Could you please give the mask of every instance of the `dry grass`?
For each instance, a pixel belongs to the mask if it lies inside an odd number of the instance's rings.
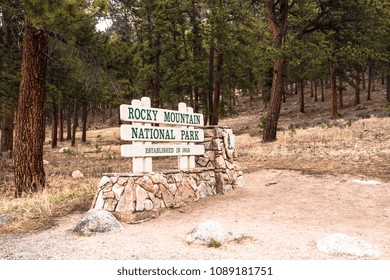
[[[390,180],[390,113],[385,110],[383,89],[373,94],[371,102],[363,100],[363,107],[358,110],[353,105],[353,93],[344,96],[345,108],[340,111],[341,115],[339,119],[334,120],[329,118],[329,96],[326,96],[326,103],[314,102],[307,97],[305,114],[300,114],[296,96],[289,97],[287,103],[283,104],[277,137],[277,141],[269,143],[262,143],[258,125],[264,111],[260,102],[248,107],[249,100],[242,99],[240,105],[244,111],[237,117],[227,118],[222,121],[223,125],[231,126],[237,136],[237,146],[239,159],[246,171],[253,171],[266,168],[279,169],[289,169],[312,173],[350,174],[380,178],[386,180]]]
[[[12,160],[2,160],[2,179],[0,183],[0,214],[12,214],[17,217],[17,221],[0,228],[0,233],[7,233],[11,232],[18,233],[27,232],[50,228],[55,225],[56,218],[78,211],[85,211],[89,209],[96,193],[98,183],[102,173],[119,172],[130,172],[132,168],[132,160],[128,158],[121,158],[120,152],[119,127],[88,131],[88,137],[89,143],[83,145],[78,138],[78,145],[66,153],[59,153],[60,148],[69,146],[69,142],[59,143],[59,147],[52,149],[49,143],[44,145],[44,159],[50,163],[45,166],[46,178],[47,182],[45,190],[41,193],[21,198],[13,198],[14,190],[12,178]],[[156,170],[176,168],[175,161],[170,158],[161,158],[153,162]],[[85,176],[81,179],[73,179],[70,174],[75,170],[80,170]],[[50,139],[48,134],[45,139]]]
[[[50,228],[55,225],[56,218],[69,214],[76,211],[84,211],[89,209],[96,190],[96,179],[82,179],[77,181],[72,178],[67,178],[60,176],[50,176],[47,180],[47,184],[46,188],[43,192],[30,196],[26,196],[21,198],[3,197],[0,200],[1,204],[0,209],[0,214],[8,213],[17,216],[17,221],[1,228],[1,232],[24,232],[33,231]]]
[[[290,169],[308,171],[315,173],[345,173],[378,177],[385,179],[390,179],[389,173],[390,161],[390,147],[389,149],[390,137],[387,131],[390,131],[390,123],[389,119],[384,119],[373,118],[369,119],[356,121],[352,126],[347,126],[343,128],[335,127],[327,128],[317,127],[305,129],[298,129],[293,133],[286,131],[278,133],[278,141],[264,144],[261,140],[248,134],[244,134],[237,136],[237,141],[238,155],[241,161],[245,163],[244,166],[249,171],[261,168],[269,168]]]

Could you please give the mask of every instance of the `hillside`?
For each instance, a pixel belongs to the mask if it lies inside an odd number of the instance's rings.
[[[349,90],[344,97],[344,108],[340,110],[340,118],[334,120],[330,118],[330,98],[328,90],[325,96],[325,102],[315,102],[306,94],[306,113],[299,113],[299,105],[298,96],[288,96],[287,101],[282,107],[279,123],[278,141],[270,143],[263,143],[259,131],[260,117],[264,115],[266,110],[259,100],[254,100],[252,107],[248,98],[241,99],[238,105],[240,112],[237,117],[225,118],[220,124],[232,127],[237,137],[239,161],[242,162],[244,168],[249,171],[267,168],[286,169],[296,170],[314,174],[318,173],[363,175],[390,180],[390,150],[389,146],[390,140],[390,112],[385,110],[384,99],[385,89],[381,88],[374,92],[370,101],[366,101],[364,95],[361,96],[362,104],[355,107],[353,93]]]

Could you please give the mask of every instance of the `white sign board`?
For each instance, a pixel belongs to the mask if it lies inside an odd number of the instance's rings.
[[[169,156],[176,156],[197,155],[203,155],[205,152],[204,145],[141,145],[143,146],[134,145],[128,144],[130,145],[121,145],[121,155],[124,157],[146,157]]]
[[[180,142],[204,142],[204,131],[200,129],[192,129],[180,128],[166,127],[140,126],[126,125],[122,125],[120,129],[120,135],[122,140],[129,141],[147,141]]]
[[[120,105],[120,117],[122,121],[142,122],[153,123],[168,124],[172,125],[195,126],[203,126],[204,124],[203,114],[183,112],[162,109],[156,108],[148,108],[129,105]]]
[[[133,99],[130,105],[120,105],[120,117],[123,122],[130,122],[133,124],[123,124],[120,129],[120,135],[122,140],[127,141],[132,141],[132,144],[124,145],[121,146],[121,155],[125,157],[133,157],[133,172],[152,172],[152,157],[159,156],[178,156],[178,166],[180,169],[195,168],[195,155],[200,155],[204,154],[205,150],[203,145],[195,145],[195,143],[204,142],[204,133],[203,129],[197,129],[193,127],[204,126],[204,119],[202,114],[193,113],[193,108],[187,107],[185,103],[178,103],[178,111],[155,108],[151,108],[151,100],[147,97],[143,97],[139,100]],[[152,146],[152,142],[180,142],[180,144],[173,145],[173,144],[166,145],[160,144]],[[166,126],[152,126],[153,123],[165,125]]]

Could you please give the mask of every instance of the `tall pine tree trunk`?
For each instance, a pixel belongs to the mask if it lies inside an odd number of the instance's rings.
[[[282,96],[284,89],[286,66],[286,60],[283,58],[276,58],[273,63],[273,73],[271,94],[265,128],[263,132],[263,142],[276,141],[277,127],[280,114]],[[276,6],[273,0],[268,0],[265,4],[268,15],[268,22],[272,37],[272,46],[275,50],[279,50],[282,48],[285,38],[285,33],[287,24],[288,10],[289,5],[288,0],[280,0]]]
[[[337,100],[337,78],[335,62],[336,48],[335,42],[336,40],[335,36],[333,36],[332,41],[332,60],[330,68],[331,89],[331,116],[332,118],[336,118],[340,115],[338,113]]]
[[[367,93],[367,100],[371,100],[371,84],[372,72],[372,68],[373,67],[369,66],[368,74],[368,78]]]
[[[88,111],[87,104],[84,100],[84,102],[82,102],[82,143],[86,143],[87,141],[87,127]]]
[[[10,152],[9,156],[12,157],[13,143],[14,121],[14,106],[11,105],[15,102],[10,102],[7,107],[6,104],[1,104],[2,115],[0,119],[1,137],[0,148],[0,152]],[[10,54],[14,54],[15,52],[14,48],[12,48],[12,32],[10,24],[11,19],[11,15],[4,9],[2,11],[2,23],[4,38],[4,43]],[[6,79],[7,73],[13,68],[5,62],[2,70],[2,76],[4,76],[4,80]]]
[[[218,47],[216,51],[216,61],[215,82],[215,87],[213,97],[213,103],[212,120],[210,120],[210,124],[213,125],[218,125],[219,119],[219,111],[221,96],[222,78],[223,56],[223,52],[221,48],[221,43],[219,39],[218,41]]]
[[[67,135],[66,140],[71,140],[72,138],[72,109],[71,105],[68,105],[67,110]]]
[[[355,105],[357,105],[361,104],[360,97],[360,86],[361,80],[360,80],[361,78],[359,74],[359,72],[357,72],[356,75],[356,80],[355,78],[356,83],[355,92]]]
[[[213,94],[214,84],[214,57],[215,49],[214,42],[214,38],[211,38],[210,41],[209,59],[208,78],[208,105],[209,113],[208,111],[209,119],[209,124],[212,125],[213,117],[212,113],[214,110]]]
[[[191,3],[190,16],[190,20],[192,27],[192,44],[193,48],[192,49],[194,62],[197,63],[201,60],[202,40],[200,36],[201,28],[200,29],[200,24],[198,19],[199,15],[198,8],[198,4],[196,1],[192,0]],[[194,112],[199,112],[200,105],[199,102],[199,88],[197,83],[199,79],[197,73],[194,80],[195,80],[193,87],[194,103]]]
[[[387,71],[386,80],[387,80],[386,83],[386,88],[387,86],[386,93],[386,102],[390,102],[390,59],[389,62]]]
[[[60,142],[64,141],[64,120],[63,109],[60,109],[59,112],[59,140]]]
[[[73,120],[72,131],[71,146],[74,147],[76,146],[76,133],[78,125],[78,121],[77,104],[77,100],[74,101],[73,112]]]
[[[13,119],[13,111],[2,116],[0,120],[1,122],[1,135],[0,152],[8,152],[8,151],[12,152],[13,148],[13,132],[14,128]],[[7,111],[4,108],[3,112]]]
[[[339,88],[339,95],[338,93],[339,103],[339,107],[340,109],[344,108],[343,97],[343,80],[341,75],[339,75],[339,80],[338,78],[339,85],[338,90]]]
[[[52,148],[56,148],[58,143],[58,108],[56,100],[55,93],[53,93],[52,96],[52,133],[51,137],[52,139],[51,146]]]
[[[300,93],[299,97],[300,107],[300,111],[301,113],[305,113],[305,108],[304,110],[305,106],[304,93],[304,82],[303,79],[300,83]]]
[[[337,99],[337,83],[336,72],[334,68],[334,63],[332,63],[331,66],[331,100],[332,104],[331,109],[332,111],[331,116],[332,118],[336,118],[340,115],[338,114]]]
[[[32,193],[45,189],[45,174],[43,164],[44,121],[43,108],[44,110],[45,88],[45,80],[48,45],[48,39],[45,32],[32,26],[26,16],[25,21],[23,41],[23,53],[21,73],[21,79],[17,113],[15,125],[14,158],[15,188],[16,187],[15,195],[19,197],[24,193]]]

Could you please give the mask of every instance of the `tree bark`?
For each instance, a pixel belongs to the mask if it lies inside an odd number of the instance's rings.
[[[76,143],[76,133],[78,125],[78,121],[77,106],[77,100],[74,101],[73,112],[73,122],[72,131],[71,146],[74,147],[75,147]]]
[[[339,103],[339,107],[340,109],[344,108],[343,99],[343,80],[341,75],[339,75],[339,80],[338,78],[339,85],[338,90],[339,88],[339,95],[338,93]]]
[[[6,114],[1,117],[1,135],[0,152],[12,152],[13,148],[13,137],[14,125],[13,121],[14,116],[13,112],[11,112]],[[5,111],[6,110],[2,111],[5,112]]]
[[[324,90],[324,83],[323,79],[320,80],[321,88],[321,101],[324,102],[325,101]]]
[[[88,103],[84,102],[82,104],[82,139],[82,143],[86,143],[87,141],[87,121],[88,111],[87,104]]]
[[[48,43],[48,39],[45,32],[32,26],[26,16],[24,22],[23,51],[21,74],[21,79],[18,106],[15,125],[14,161],[15,185],[15,194],[18,198],[24,193],[30,194],[45,189],[45,173],[43,165],[44,120],[45,80],[47,59]]]
[[[210,120],[210,124],[213,125],[218,125],[219,119],[219,111],[221,96],[222,78],[223,56],[223,52],[220,45],[221,43],[218,39],[218,47],[216,51],[217,55],[216,56],[216,62],[215,87],[213,97],[213,103],[212,120]]]
[[[9,152],[9,157],[12,157],[13,143],[14,121],[14,100],[8,104],[1,104],[2,114],[0,119],[1,137],[0,148],[0,152]],[[4,36],[4,42],[5,46],[9,51],[12,57],[13,57],[16,51],[14,47],[12,47],[12,32],[10,24],[11,19],[11,15],[7,11],[3,9],[2,12],[2,24]],[[8,73],[12,67],[6,63],[4,64],[2,76],[3,76],[5,80]]]
[[[52,133],[51,137],[52,139],[51,146],[52,148],[56,148],[58,143],[58,108],[56,100],[55,93],[53,93],[52,96]]]
[[[387,71],[386,80],[386,102],[390,102],[390,60],[389,62]]]
[[[355,78],[356,83],[355,92],[355,105],[357,105],[361,104],[360,97],[360,82],[361,84],[359,72],[357,72],[356,75],[356,80]]]
[[[202,40],[200,36],[200,34],[201,30],[199,21],[197,18],[199,17],[199,13],[197,9],[197,5],[196,1],[191,1],[190,20],[192,27],[192,45],[193,59],[196,64],[197,62],[201,60]],[[198,82],[197,75],[193,86],[194,104],[194,112],[199,112],[199,90],[197,82]]]
[[[265,142],[276,141],[277,127],[280,114],[281,104],[284,87],[286,67],[286,60],[283,58],[276,58],[273,63],[273,73],[271,94],[267,117],[266,116],[265,128],[263,132],[263,141]],[[277,51],[281,49],[284,44],[289,5],[288,0],[280,0],[276,6],[273,0],[269,0],[265,3],[268,15],[268,23],[272,38],[272,47]]]
[[[371,87],[372,71],[372,67],[370,66],[368,70],[368,78],[367,93],[367,100],[371,100]]]
[[[71,140],[72,138],[72,107],[69,105],[68,104],[67,111],[67,135],[66,140]]]
[[[64,114],[63,109],[60,109],[59,112],[59,141],[62,142],[64,141]]]
[[[331,69],[330,73],[331,79],[331,93],[332,111],[331,116],[332,118],[336,118],[339,116],[337,102],[337,81],[335,67],[334,62],[332,62],[331,65]]]
[[[304,93],[304,81],[301,81],[300,84],[300,93],[299,97],[300,107],[300,111],[301,113],[305,113],[305,108],[304,110],[305,106]]]
[[[312,81],[310,81],[310,97],[313,98],[314,98],[314,90]]]
[[[208,105],[209,113],[208,111],[209,119],[209,124],[211,125],[213,120],[213,116],[212,116],[214,109],[213,95],[214,83],[214,56],[215,50],[214,41],[214,37],[210,39],[209,59],[208,79]]]

